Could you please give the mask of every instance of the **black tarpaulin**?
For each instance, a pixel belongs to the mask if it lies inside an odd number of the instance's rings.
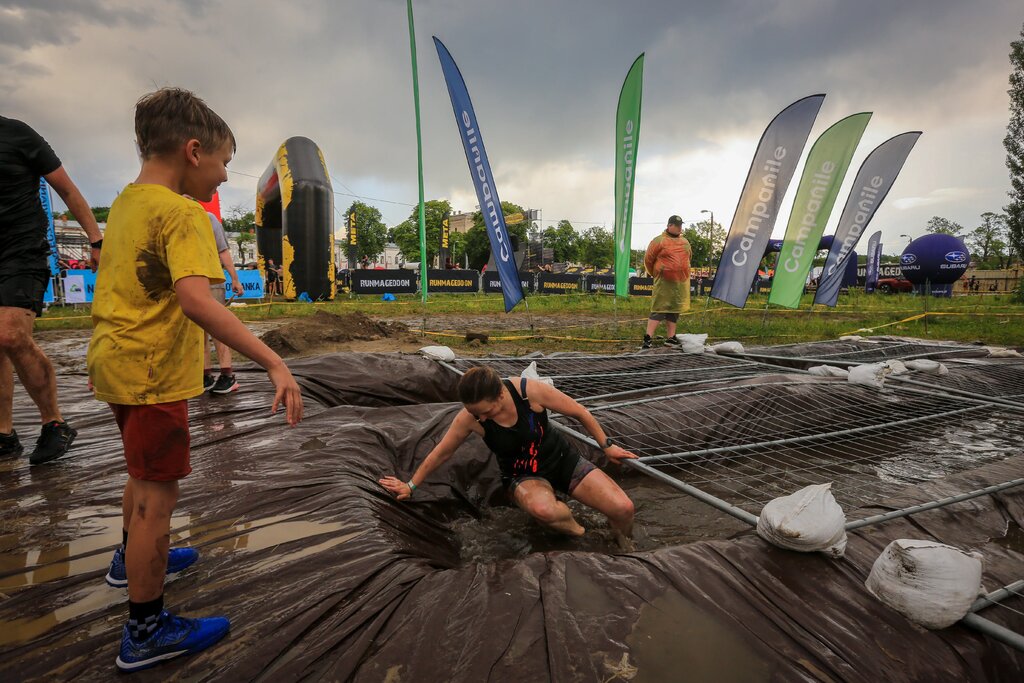
[[[270,385],[255,372],[244,373],[244,390],[233,396],[200,398],[191,404],[194,472],[183,482],[171,540],[199,548],[201,560],[167,585],[167,607],[186,616],[224,614],[233,620],[230,636],[206,652],[133,675],[133,680],[580,681],[814,681],[1018,681],[1024,677],[1024,656],[959,625],[938,633],[922,630],[874,599],[862,586],[872,564],[889,540],[928,537],[984,553],[986,588],[996,588],[1024,576],[1024,554],[1003,540],[1012,526],[1024,524],[1024,493],[1015,489],[853,533],[844,561],[776,549],[750,534],[629,554],[569,551],[534,553],[520,559],[463,563],[459,537],[445,522],[502,503],[496,466],[479,439],[473,438],[423,486],[414,504],[394,502],[375,482],[385,472],[406,475],[440,438],[458,406],[451,403],[453,382],[436,364],[413,357],[379,354],[341,354],[290,362],[307,395],[307,418],[295,429],[268,415]],[[120,539],[120,497],[125,475],[117,429],[106,407],[92,400],[80,375],[61,383],[62,406],[81,434],[72,453],[52,466],[30,469],[25,458],[1,463],[0,680],[114,680],[116,648],[126,611],[126,594],[102,582],[111,553]],[[1024,455],[909,490],[893,507],[1020,476]],[[33,412],[20,388],[16,395],[16,423],[32,424]],[[1000,624],[1022,631],[1024,618],[1002,614]],[[646,518],[641,506],[637,523],[667,525],[671,520]]]

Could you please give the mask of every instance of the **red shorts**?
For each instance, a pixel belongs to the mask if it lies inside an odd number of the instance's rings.
[[[149,405],[132,405],[110,404],[121,433],[128,473],[132,478],[150,481],[173,481],[184,478],[191,472],[190,461],[190,442],[187,399],[174,402]]]

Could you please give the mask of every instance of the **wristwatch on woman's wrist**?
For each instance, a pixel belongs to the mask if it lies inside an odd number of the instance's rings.
[[[90,243],[91,248],[96,249],[102,249],[103,240],[102,238],[98,240]]]
[[[613,441],[610,437],[606,437],[606,438],[601,447],[604,451],[605,450],[609,448],[614,445]]]

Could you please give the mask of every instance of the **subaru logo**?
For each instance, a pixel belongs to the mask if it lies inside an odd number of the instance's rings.
[[[945,261],[952,263],[965,263],[967,260],[967,254],[962,251],[950,251],[945,256]]]
[[[915,254],[911,253],[905,253],[901,255],[901,264],[906,265],[912,264],[916,262],[917,258]]]

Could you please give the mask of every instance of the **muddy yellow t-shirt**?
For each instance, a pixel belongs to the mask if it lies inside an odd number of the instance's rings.
[[[209,219],[202,206],[160,185],[130,184],[118,196],[109,212],[92,308],[94,330],[88,351],[88,369],[97,399],[111,403],[133,405],[168,403],[202,394],[203,331],[183,314],[173,284],[185,276],[205,276],[215,283],[224,281]]]

